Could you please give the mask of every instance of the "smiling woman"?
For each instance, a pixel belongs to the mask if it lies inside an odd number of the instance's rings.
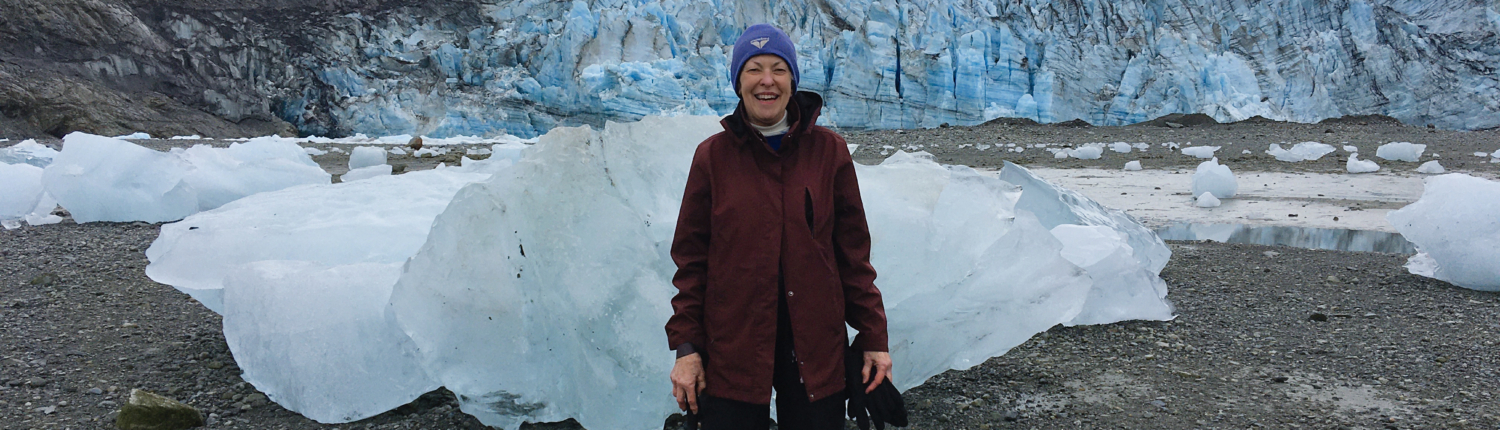
[[[790,67],[780,56],[773,54],[761,54],[746,60],[739,78],[739,95],[745,107],[747,120],[754,125],[764,127],[771,127],[785,122],[786,110],[793,88]]]
[[[671,301],[675,312],[666,325],[667,338],[678,357],[670,376],[679,407],[701,417],[704,428],[761,430],[769,428],[769,404],[775,389],[780,429],[842,429],[846,395],[891,385],[885,309],[869,258],[871,241],[853,163],[843,137],[815,124],[823,103],[819,94],[796,91],[799,75],[795,49],[786,33],[767,24],[748,27],[734,46],[729,78],[741,100],[735,112],[721,121],[724,129],[696,147],[670,252],[678,268],[673,281],[679,292]],[[857,381],[845,377],[846,348],[863,368],[850,370]],[[860,332],[851,345],[844,328],[846,323]],[[863,402],[851,401],[851,413]]]

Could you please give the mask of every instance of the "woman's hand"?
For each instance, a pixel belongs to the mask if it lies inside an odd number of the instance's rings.
[[[695,353],[677,359],[671,372],[670,376],[673,386],[673,393],[681,410],[689,411],[695,414],[698,412],[698,396],[705,385],[705,377],[700,354]]]
[[[863,359],[864,363],[861,375],[869,383],[865,391],[867,393],[872,391],[884,380],[891,377],[891,371],[893,364],[888,352],[867,351],[863,353]],[[875,371],[874,378],[871,374],[872,368]],[[675,379],[675,369],[674,371],[674,381]]]

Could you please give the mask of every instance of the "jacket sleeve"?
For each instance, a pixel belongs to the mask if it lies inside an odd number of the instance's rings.
[[[836,167],[834,179],[834,220],[833,243],[845,300],[845,318],[847,323],[859,332],[851,346],[862,351],[889,351],[888,342],[887,322],[881,293],[874,283],[876,274],[870,262],[871,240],[852,158],[845,149],[846,145],[842,138],[836,138]]]
[[[704,325],[704,301],[707,279],[707,266],[709,242],[711,235],[711,222],[712,199],[708,154],[709,145],[705,141],[696,151],[689,172],[670,252],[677,269],[672,281],[678,292],[671,301],[674,312],[665,327],[670,349],[674,349],[685,343],[693,345],[700,350],[708,345]]]

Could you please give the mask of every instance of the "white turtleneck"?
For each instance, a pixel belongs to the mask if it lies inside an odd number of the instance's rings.
[[[776,124],[767,127],[756,124],[752,121],[748,121],[752,126],[760,132],[762,136],[770,137],[785,134],[789,128],[787,121],[787,113],[784,111],[782,116]]]

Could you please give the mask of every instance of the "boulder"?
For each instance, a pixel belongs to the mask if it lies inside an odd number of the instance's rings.
[[[128,400],[122,407],[116,419],[116,426],[121,430],[179,430],[202,426],[205,424],[202,414],[197,409],[169,398],[138,389],[133,389]]]

